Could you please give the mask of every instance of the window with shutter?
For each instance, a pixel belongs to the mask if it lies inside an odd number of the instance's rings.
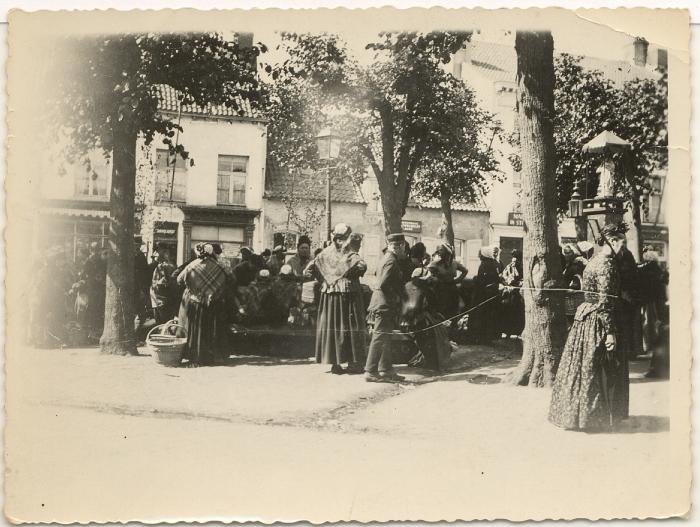
[[[245,195],[247,178],[248,160],[248,156],[218,155],[218,168],[217,203],[221,205],[245,205]]]

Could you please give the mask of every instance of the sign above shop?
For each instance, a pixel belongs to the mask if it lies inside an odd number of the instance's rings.
[[[422,233],[422,222],[414,220],[402,220],[401,224],[402,226],[402,231],[406,233]]]
[[[154,239],[161,240],[177,240],[178,224],[174,222],[164,222],[158,221],[154,223]]]
[[[524,222],[523,217],[521,212],[510,212],[508,213],[508,217],[507,224],[510,226],[523,226]]]

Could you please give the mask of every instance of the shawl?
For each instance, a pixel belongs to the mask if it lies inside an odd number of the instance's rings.
[[[210,257],[195,260],[187,266],[178,279],[178,281],[183,280],[190,292],[190,299],[208,306],[223,296],[227,277],[224,268],[214,259]]]
[[[330,286],[334,284],[339,280],[347,275],[348,271],[361,261],[356,252],[346,252],[336,249],[335,245],[330,245],[321,252],[315,259],[315,264],[324,281]]]

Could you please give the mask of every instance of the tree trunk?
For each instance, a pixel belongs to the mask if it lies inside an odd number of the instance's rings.
[[[561,268],[557,230],[555,180],[555,156],[553,136],[553,94],[554,80],[553,57],[553,40],[550,32],[517,32],[515,43],[517,55],[517,119],[521,142],[523,200],[522,207],[525,231],[524,252],[525,288],[523,292],[526,322],[522,337],[523,343],[523,357],[510,378],[515,385],[552,386],[565,337],[565,320],[563,314],[563,298],[559,292],[547,293],[547,288],[554,287],[561,276]]]
[[[403,215],[401,198],[396,191],[392,192],[385,192],[383,191],[380,193],[384,218],[385,234],[398,233],[402,232],[401,220]]]
[[[454,233],[452,217],[450,194],[447,190],[442,189],[440,199],[443,218],[443,222],[445,229],[443,236],[445,241],[449,244],[454,247]]]
[[[134,260],[134,218],[135,176],[136,168],[135,159],[137,135],[136,129],[124,119],[114,126],[113,168],[111,187],[111,220],[109,242],[110,246],[106,290],[104,333],[100,340],[101,352],[113,354],[137,354],[134,330],[134,307],[135,293]]]

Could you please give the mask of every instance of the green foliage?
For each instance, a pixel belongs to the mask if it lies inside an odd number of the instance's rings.
[[[413,189],[413,194],[424,200],[448,198],[453,202],[470,203],[488,192],[493,179],[501,180],[502,176],[493,147],[500,139],[502,129],[492,114],[480,108],[473,91],[460,80],[448,75],[436,95],[437,102],[441,104],[442,108],[436,108],[436,122],[432,134],[431,148],[426,152],[426,160],[419,170]]]
[[[557,162],[556,178],[558,211],[565,214],[576,180],[586,181],[587,197],[594,197],[599,179],[595,171],[601,162],[600,157],[582,153],[583,145],[603,130],[609,130],[632,144],[631,150],[623,158],[621,153],[612,156],[624,177],[618,181],[618,191],[628,197],[636,196],[642,188],[649,188],[649,177],[655,170],[666,167],[668,161],[667,140],[667,101],[668,93],[667,76],[664,72],[659,79],[636,79],[626,82],[621,89],[599,71],[585,69],[580,63],[581,57],[562,54],[555,59],[555,100],[554,133]],[[517,151],[511,158],[514,169],[518,170],[520,159]],[[510,139],[514,146],[518,146],[517,132]]]
[[[457,141],[464,147],[471,140],[468,133],[455,133],[465,128],[464,123],[447,119],[450,124],[442,125],[446,118],[446,109],[464,107],[470,96],[457,85],[444,67],[471,36],[469,32],[443,32],[426,33],[408,32],[384,32],[379,35],[379,40],[366,45],[368,51],[374,52],[374,62],[364,67],[350,57],[342,41],[335,35],[285,34],[284,43],[289,59],[276,68],[267,68],[274,85],[270,92],[277,94],[280,105],[284,105],[284,96],[293,96],[285,110],[276,111],[275,116],[287,111],[285,122],[271,123],[271,130],[272,155],[279,160],[284,155],[276,145],[285,142],[294,146],[294,161],[312,169],[317,164],[308,145],[313,145],[312,137],[321,126],[332,124],[344,137],[337,173],[360,182],[366,175],[364,168],[369,164],[378,180],[385,213],[400,218],[405,210],[415,174],[439,161],[444,162],[446,149],[453,148],[452,153],[464,151],[450,142]],[[316,128],[311,126],[313,119],[320,119]],[[322,108],[318,113],[312,108]]]
[[[258,84],[253,65],[256,58],[265,49],[262,45],[245,48],[217,33],[149,33],[137,34],[67,37],[55,43],[53,66],[47,76],[55,85],[54,96],[48,100],[49,116],[57,133],[67,136],[70,143],[69,158],[74,159],[95,148],[102,148],[107,154],[116,147],[114,133],[118,127],[137,131],[148,145],[158,133],[164,136],[163,143],[186,159],[190,156],[183,145],[175,145],[174,136],[180,127],[175,116],[158,112],[158,85],[170,85],[179,92],[181,104],[223,104],[242,112],[237,105],[237,97],[243,97],[255,107],[259,100]]]

